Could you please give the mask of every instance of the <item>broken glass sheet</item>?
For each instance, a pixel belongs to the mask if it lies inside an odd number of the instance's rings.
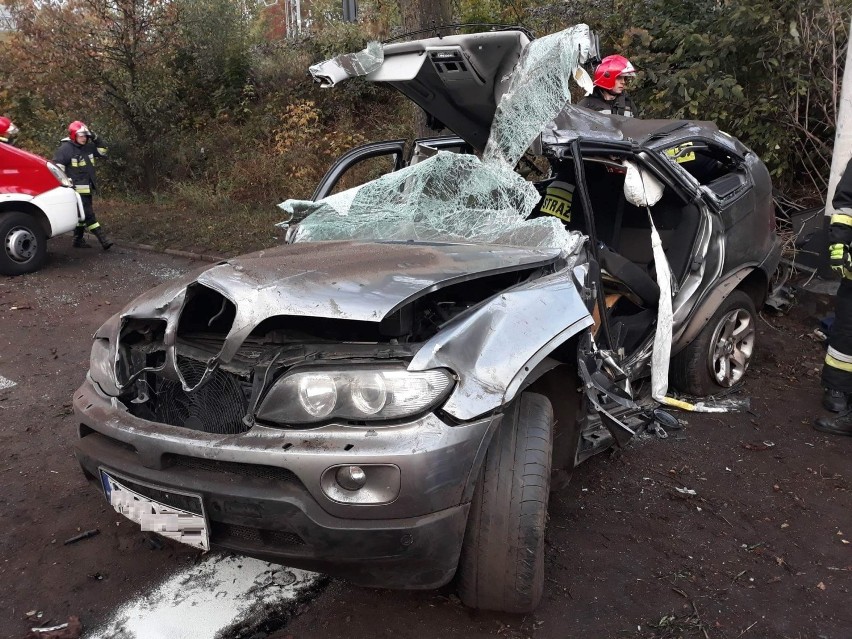
[[[288,200],[278,205],[295,220],[301,220],[291,237],[293,242],[349,239],[459,241],[561,249],[569,253],[576,252],[584,237],[568,230],[555,218],[527,219],[541,197],[535,187],[514,172],[514,166],[542,130],[570,101],[569,82],[575,71],[588,58],[590,35],[587,25],[579,25],[531,42],[524,50],[510,79],[509,87],[499,102],[483,159],[471,155],[442,152],[428,159],[360,186],[317,201]],[[327,81],[344,55],[312,68],[312,73],[323,73],[321,80]]]
[[[361,187],[330,196],[319,202],[287,201],[295,218],[306,212],[312,213],[297,227],[295,242],[349,239],[448,241],[560,248],[571,254],[579,245],[583,236],[566,231],[560,220],[551,216],[525,221],[518,211],[531,211],[541,197],[535,187],[502,163],[483,163],[475,156],[442,152],[410,167],[386,175]]]
[[[501,161],[514,166],[547,124],[555,118],[570,100],[570,83],[576,69],[586,60],[589,51],[590,35],[588,25],[578,25],[533,41],[523,51],[516,70],[512,75],[508,89],[498,104],[490,135],[483,158],[484,162]]]

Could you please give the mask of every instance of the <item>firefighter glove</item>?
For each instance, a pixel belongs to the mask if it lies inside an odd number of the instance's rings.
[[[829,261],[831,267],[839,276],[852,279],[852,255],[847,244],[839,243],[829,245]]]

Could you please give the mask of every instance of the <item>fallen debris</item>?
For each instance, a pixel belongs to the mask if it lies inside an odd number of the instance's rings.
[[[100,533],[100,529],[91,529],[83,532],[64,541],[63,544],[67,545],[79,542],[79,541],[93,537]]]
[[[82,636],[83,627],[78,617],[74,616],[69,616],[68,622],[58,625],[47,627],[33,627],[27,637],[27,639],[78,639]]]
[[[772,292],[763,303],[768,307],[779,313],[785,313],[791,309],[796,302],[795,293],[793,289],[788,285],[784,285]]]
[[[747,450],[757,451],[761,451],[766,450],[775,446],[774,442],[768,441],[764,441],[759,443],[751,443],[741,442],[741,447]]]

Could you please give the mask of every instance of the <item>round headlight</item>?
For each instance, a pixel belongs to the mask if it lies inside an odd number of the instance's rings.
[[[373,373],[357,378],[353,381],[351,389],[352,397],[352,402],[355,408],[366,415],[374,415],[383,409],[387,400],[387,391],[385,382],[381,374],[377,373]]]
[[[298,395],[300,403],[307,413],[316,418],[323,418],[331,413],[337,402],[337,387],[332,376],[324,374],[310,374],[300,377]]]

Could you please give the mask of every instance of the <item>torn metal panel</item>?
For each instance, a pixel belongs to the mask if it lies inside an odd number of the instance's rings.
[[[381,66],[384,59],[384,55],[381,43],[373,41],[368,43],[365,49],[359,52],[340,55],[332,59],[309,67],[309,72],[320,84],[324,88],[331,87],[339,82],[352,77],[367,75]]]
[[[611,379],[613,362],[606,352],[596,349],[590,335],[582,340],[578,350],[578,371],[587,397],[591,405],[600,416],[601,422],[610,433],[618,445],[623,446],[636,435],[635,431],[613,414],[616,409],[640,410],[630,393],[621,388]],[[629,385],[629,380],[625,377],[622,381]],[[621,371],[616,367],[616,374]],[[603,372],[609,368],[609,373]]]
[[[506,404],[511,400],[528,373],[560,344],[593,324],[593,320],[576,289],[569,268],[504,292],[470,314],[460,316],[424,345],[410,363],[409,370],[426,370],[442,366],[461,373],[458,384],[444,407],[446,412],[460,420],[470,419]]]

